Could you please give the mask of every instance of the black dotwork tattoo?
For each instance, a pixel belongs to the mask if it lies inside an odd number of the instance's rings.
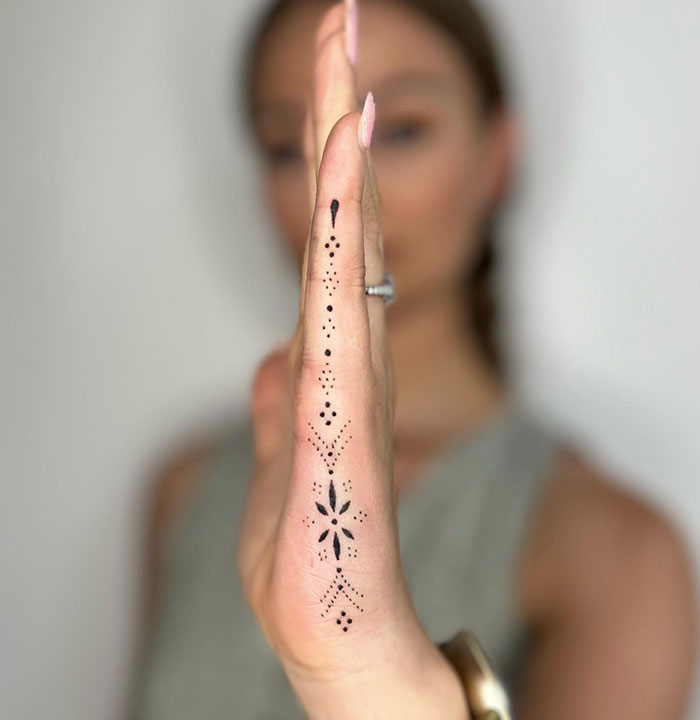
[[[328,517],[333,516],[330,520],[331,525],[336,527],[325,529],[319,537],[319,542],[323,542],[329,535],[329,533],[333,528],[333,549],[337,560],[340,559],[341,546],[337,530],[340,530],[345,537],[354,541],[354,536],[350,530],[343,526],[339,526],[339,516],[341,516],[347,511],[351,504],[349,500],[342,504],[336,514],[337,497],[333,479],[329,484],[329,505],[331,510],[331,514],[322,503],[316,501],[316,508],[321,515]]]
[[[338,598],[342,595],[349,604],[359,612],[363,614],[364,610],[360,605],[359,601],[364,598],[364,594],[359,592],[347,579],[341,567],[336,567],[336,574],[321,599],[326,608],[321,612],[321,617],[325,617],[329,615]]]
[[[331,211],[332,227],[335,228],[336,224],[336,219],[339,208],[339,201],[335,198],[331,203],[330,207]]]
[[[346,632],[348,631],[348,627],[352,622],[352,618],[349,617],[345,611],[341,611],[340,617],[337,617],[336,624],[342,626],[343,631]]]
[[[331,553],[336,562],[357,558],[357,549],[355,545],[355,531],[351,526],[351,520],[361,523],[368,517],[364,511],[355,509],[350,514],[351,500],[346,496],[352,489],[352,479],[339,477],[341,498],[334,478],[339,458],[352,436],[348,430],[352,420],[342,421],[333,405],[330,393],[334,388],[336,380],[330,365],[332,354],[332,332],[337,329],[333,321],[334,306],[332,302],[333,294],[339,284],[334,264],[335,251],[341,247],[335,235],[330,235],[330,241],[324,244],[328,252],[328,264],[323,282],[329,301],[326,307],[328,315],[322,328],[328,341],[324,350],[325,366],[318,378],[326,397],[318,414],[321,427],[317,429],[311,421],[307,423],[311,433],[308,439],[324,463],[328,476],[328,485],[325,481],[313,480],[313,490],[318,498],[315,502],[316,514],[304,517],[306,528],[317,527],[320,531],[318,556],[320,561],[327,562]],[[336,625],[347,633],[353,619],[349,616],[350,607],[361,614],[364,610],[360,603],[364,596],[347,580],[342,567],[338,566],[332,580],[321,599],[324,607],[320,617],[327,617],[338,602],[343,602],[345,606],[336,617]],[[340,207],[339,201],[334,199],[330,205],[332,226],[335,230]],[[331,429],[337,419],[344,423],[338,431]]]

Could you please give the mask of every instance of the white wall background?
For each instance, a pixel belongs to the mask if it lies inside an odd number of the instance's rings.
[[[0,299],[1,335],[0,532],[0,716],[9,720],[114,718],[121,704],[133,640],[134,602],[144,494],[152,465],[189,430],[246,410],[248,382],[258,357],[291,330],[296,308],[295,279],[257,208],[251,160],[231,118],[227,73],[254,4],[217,0],[0,0]],[[699,243],[698,166],[700,5],[690,1],[492,0],[513,59],[529,157],[518,202],[510,219],[504,285],[510,304],[510,335],[521,393],[538,411],[558,421],[599,460],[656,498],[682,522],[700,555],[700,443]]]

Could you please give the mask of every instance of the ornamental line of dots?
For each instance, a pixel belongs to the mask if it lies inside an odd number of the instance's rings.
[[[322,458],[330,476],[333,476],[339,457],[353,435],[342,437],[351,420],[347,420],[330,443],[323,439],[310,422],[308,424],[316,439],[307,438]],[[321,599],[322,604],[327,602],[326,611],[321,613],[322,618],[329,612],[341,593],[360,613],[365,611],[347,591],[360,598],[365,597],[353,587],[344,575],[341,567],[337,567],[335,576]],[[335,253],[341,246],[334,234],[324,246],[328,251],[330,269],[325,270],[324,286],[330,300],[340,284],[333,260]],[[327,398],[337,382],[330,366],[330,360],[326,360],[325,367],[318,378]],[[326,427],[330,427],[338,416],[338,412],[334,409],[330,400],[326,399],[319,414]],[[322,328],[325,332],[327,340],[331,340],[331,331],[337,330],[333,320],[334,306],[330,302],[327,306],[328,318]],[[352,620],[343,609],[335,621],[346,633]],[[336,220],[340,205],[335,198],[330,205],[332,228],[336,228]],[[315,480],[313,486],[316,493],[322,495],[324,491],[320,482]],[[342,486],[345,491],[352,489],[352,480],[342,480]],[[346,546],[349,557],[357,557],[357,548]],[[319,549],[318,555],[321,560],[327,559],[327,549]],[[366,514],[358,510],[353,519],[362,521]],[[323,350],[326,358],[332,358],[331,346]],[[305,519],[308,528],[315,523],[308,515]],[[346,530],[345,534],[354,540],[353,534]],[[331,479],[331,490],[335,502],[335,492],[332,488]],[[335,446],[342,440],[339,449]],[[332,597],[328,601],[328,595],[332,592]],[[333,523],[338,523],[334,518]],[[322,537],[327,536],[327,531]]]

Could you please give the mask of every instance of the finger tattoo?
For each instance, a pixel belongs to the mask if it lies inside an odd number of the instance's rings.
[[[323,562],[334,562],[336,566],[333,579],[320,599],[323,605],[322,618],[335,617],[335,624],[345,633],[352,625],[351,613],[364,612],[363,602],[364,596],[346,577],[348,563],[357,557],[356,537],[359,525],[369,516],[363,511],[355,508],[351,499],[352,479],[336,472],[339,458],[351,439],[351,419],[342,418],[334,407],[332,392],[335,388],[334,361],[331,342],[327,342],[324,351],[324,366],[318,378],[325,397],[315,422],[308,422],[309,434],[307,438],[316,451],[324,466],[325,474],[323,480],[313,479],[313,489],[316,499],[311,513],[303,519],[308,528],[314,527],[320,531],[318,557]],[[326,307],[327,317],[322,327],[327,340],[332,341],[333,334],[337,329],[334,318],[333,293],[339,283],[334,265],[335,255],[341,250],[341,243],[334,233],[325,244],[325,267],[323,287],[328,299]],[[330,204],[331,226],[335,234],[341,204],[335,198]]]

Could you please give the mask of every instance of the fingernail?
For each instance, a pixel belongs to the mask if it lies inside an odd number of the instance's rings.
[[[369,148],[371,143],[375,119],[375,104],[372,92],[371,91],[367,94],[358,127],[358,139],[361,146],[365,149]]]
[[[357,0],[345,0],[345,32],[346,52],[350,63],[354,66],[356,65],[357,57],[358,38],[357,33]]]

